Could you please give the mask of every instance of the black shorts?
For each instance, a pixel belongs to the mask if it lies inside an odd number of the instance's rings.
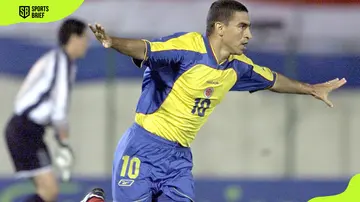
[[[19,177],[31,177],[36,176],[39,172],[44,171],[50,169],[51,163],[51,158],[47,147],[43,139],[45,131],[45,127],[37,124],[25,117],[21,116],[14,115],[10,120],[7,125],[5,133],[7,145],[8,149],[14,165],[16,171]]]

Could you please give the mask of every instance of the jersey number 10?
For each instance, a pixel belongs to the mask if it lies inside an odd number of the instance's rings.
[[[205,113],[205,111],[209,108],[211,103],[210,99],[207,99],[197,98],[196,97],[194,106],[191,112],[193,114],[197,113],[199,117],[204,117]]]
[[[126,175],[131,179],[135,179],[138,177],[140,169],[140,166],[141,162],[139,158],[135,157],[129,158],[131,157],[127,156],[128,155],[122,157],[123,163],[120,175],[121,177],[125,177]],[[128,172],[126,174],[126,172],[128,168]]]

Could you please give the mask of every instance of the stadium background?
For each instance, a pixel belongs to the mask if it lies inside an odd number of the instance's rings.
[[[246,53],[257,63],[271,68],[293,78],[312,83],[321,82],[338,77],[347,77],[346,87],[330,95],[336,107],[330,110],[324,104],[306,96],[281,95],[262,91],[255,94],[231,92],[203,127],[192,146],[194,157],[194,174],[196,178],[197,202],[295,202],[306,201],[315,196],[336,194],[344,191],[351,176],[357,173],[360,168],[358,141],[360,125],[359,91],[360,83],[360,22],[359,3],[348,3],[357,1],[265,0],[244,0],[250,11],[254,37]],[[61,185],[62,196],[60,201],[78,201],[91,187],[102,186],[110,194],[110,179],[113,151],[121,135],[134,120],[134,112],[140,92],[142,71],[134,67],[130,60],[114,51],[101,48],[89,31],[92,40],[88,55],[79,62],[78,83],[73,92],[71,115],[71,141],[76,153],[75,178],[72,183]],[[87,0],[73,15],[91,23],[98,22],[105,26],[110,34],[139,38],[152,38],[180,31],[204,31],[206,14],[212,0]],[[2,89],[0,111],[0,128],[2,132],[12,109],[12,103],[23,78],[37,58],[55,45],[56,33],[59,22],[45,24],[19,24],[0,28],[0,85]],[[0,143],[0,202],[16,201],[32,189],[26,181],[12,180],[12,166],[2,137]],[[51,146],[55,145],[50,130],[46,138]]]

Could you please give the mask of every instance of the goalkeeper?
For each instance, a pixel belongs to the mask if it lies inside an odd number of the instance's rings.
[[[75,76],[76,68],[74,62],[85,55],[88,47],[88,39],[86,35],[86,25],[82,22],[76,19],[68,19],[62,23],[58,33],[58,37],[59,47],[49,51],[42,56],[32,67],[20,89],[15,100],[13,112],[7,124],[5,132],[7,146],[16,172],[17,177],[28,178],[32,180],[36,188],[36,192],[28,197],[25,202],[48,202],[57,201],[58,193],[58,185],[56,177],[52,169],[51,164],[52,164],[49,152],[43,138],[46,128],[50,126],[55,129],[58,142],[58,147],[54,164],[60,169],[62,180],[69,180],[71,170],[73,163],[73,155],[68,143],[68,128],[67,115],[70,97],[71,86],[73,85]]]

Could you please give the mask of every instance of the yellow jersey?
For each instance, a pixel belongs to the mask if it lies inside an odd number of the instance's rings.
[[[197,32],[182,32],[150,41],[144,40],[146,47],[145,59],[142,61],[133,59],[134,63],[139,67],[146,68],[143,77],[142,92],[136,110],[135,122],[148,131],[165,139],[176,142],[188,148],[198,132],[215,108],[229,91],[248,91],[252,92],[265,89],[270,87],[275,83],[276,73],[267,68],[257,65],[244,55],[232,55],[224,62],[219,65],[207,37]]]

